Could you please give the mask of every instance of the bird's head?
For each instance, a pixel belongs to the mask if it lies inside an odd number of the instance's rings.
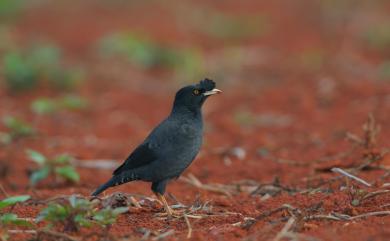
[[[215,88],[216,86],[215,82],[211,80],[206,78],[206,79],[200,81],[199,83],[181,88],[176,94],[173,109],[180,109],[185,108],[191,111],[199,111],[206,99],[212,95],[221,93],[221,90]]]

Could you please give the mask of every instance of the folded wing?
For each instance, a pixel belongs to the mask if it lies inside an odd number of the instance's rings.
[[[156,160],[156,156],[155,154],[146,141],[145,143],[143,143],[134,150],[124,162],[123,164],[116,169],[113,173],[113,175],[118,175],[125,171],[126,171],[144,166],[145,166]]]

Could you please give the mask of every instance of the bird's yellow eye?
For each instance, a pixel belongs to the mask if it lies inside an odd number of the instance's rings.
[[[197,89],[194,89],[193,91],[194,95],[199,95],[200,93],[201,92]]]

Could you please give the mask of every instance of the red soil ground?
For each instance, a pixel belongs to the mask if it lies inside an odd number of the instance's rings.
[[[348,156],[337,155],[349,150],[352,144],[344,138],[347,132],[363,136],[362,126],[370,112],[381,126],[377,141],[376,151],[390,146],[390,113],[390,82],[359,72],[362,65],[371,66],[385,58],[381,53],[364,49],[356,38],[354,26],[348,31],[323,27],[316,15],[317,6],[309,1],[301,1],[308,13],[303,14],[299,6],[278,1],[273,3],[250,1],[238,5],[235,1],[219,2],[193,1],[192,6],[212,9],[235,15],[244,14],[266,14],[273,30],[264,36],[241,40],[240,46],[262,49],[268,53],[263,63],[245,67],[236,81],[215,79],[224,94],[209,100],[205,107],[206,130],[205,144],[198,158],[183,175],[193,174],[204,184],[216,183],[228,185],[245,180],[252,180],[259,184],[272,183],[277,178],[282,186],[302,190],[316,185],[320,178],[327,180],[338,175],[329,171],[331,167],[349,168],[363,163],[364,148],[357,148]],[[35,149],[49,156],[64,152],[71,153],[79,160],[115,159],[120,162],[169,111],[175,90],[183,83],[174,83],[165,75],[140,71],[130,66],[116,68],[116,63],[104,62],[97,57],[91,46],[101,37],[116,30],[133,29],[149,34],[163,43],[173,46],[198,46],[204,51],[215,52],[225,47],[238,45],[234,41],[221,47],[221,41],[201,33],[182,28],[175,20],[172,6],[179,3],[171,2],[166,6],[157,2],[149,4],[131,4],[107,6],[101,2],[86,1],[70,4],[65,1],[35,7],[25,12],[14,25],[14,34],[22,44],[38,37],[50,39],[63,47],[69,63],[80,64],[88,71],[88,79],[78,92],[91,103],[87,110],[78,112],[61,112],[52,116],[36,117],[29,109],[30,102],[40,96],[54,96],[59,93],[44,89],[14,96],[5,90],[0,91],[0,116],[14,114],[34,123],[39,132],[37,137],[24,139],[0,149],[0,160],[10,168],[8,175],[0,181],[9,194],[30,194],[34,200],[43,200],[59,195],[81,194],[87,196],[99,185],[110,177],[111,170],[80,168],[81,180],[79,184],[53,187],[49,182],[43,183],[34,191],[27,189],[28,181],[26,170],[32,167],[23,149]],[[230,213],[201,219],[190,219],[193,231],[191,240],[274,240],[292,214],[285,210],[271,214],[247,228],[235,224],[249,217],[254,218],[287,204],[299,209],[302,214],[292,211],[297,218],[308,215],[338,213],[354,216],[376,211],[390,211],[390,196],[388,192],[365,200],[357,206],[352,205],[351,186],[370,192],[389,189],[390,178],[383,170],[374,167],[361,170],[356,175],[373,184],[371,189],[351,180],[345,189],[345,178],[322,186],[328,192],[289,193],[285,190],[267,199],[258,194],[237,191],[231,196],[198,188],[181,180],[173,181],[167,188],[183,204],[192,205],[197,198],[202,203],[209,202],[213,214]],[[294,233],[301,240],[388,240],[390,236],[390,216],[371,216],[347,221],[334,221],[326,219],[300,220],[294,227]],[[113,237],[142,237],[141,228],[160,233],[173,229],[175,233],[166,240],[185,240],[188,230],[185,219],[162,220],[155,216],[163,207],[146,203],[142,209],[131,208],[129,213],[121,215],[110,231]],[[295,61],[300,52],[309,46],[325,49],[330,57],[320,69],[308,71]],[[135,182],[107,191],[105,196],[117,191],[153,197],[148,183]],[[22,217],[35,217],[43,205],[16,205],[14,211]],[[239,146],[247,154],[242,159],[223,153]],[[69,235],[80,237],[99,230],[83,230]],[[343,60],[359,69],[347,72],[342,66]],[[13,235],[10,240],[26,240],[30,235]],[[388,154],[378,164],[389,167],[390,159]],[[365,6],[357,6],[355,10],[357,16]],[[389,6],[383,6],[381,11],[390,10]],[[349,53],[336,59],[340,52]],[[176,203],[172,197],[169,202]]]

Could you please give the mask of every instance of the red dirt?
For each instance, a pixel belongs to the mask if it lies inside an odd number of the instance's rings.
[[[80,64],[88,71],[88,79],[78,92],[90,102],[88,110],[77,112],[61,112],[52,116],[36,117],[29,109],[30,102],[39,96],[56,96],[60,93],[45,89],[14,96],[5,90],[0,90],[0,116],[12,114],[33,122],[40,133],[37,137],[22,139],[0,149],[0,160],[10,166],[10,174],[0,182],[9,194],[31,194],[34,200],[42,200],[58,195],[82,194],[87,196],[99,185],[110,177],[112,171],[80,168],[81,180],[77,185],[63,185],[53,188],[49,182],[42,183],[35,191],[28,190],[28,177],[25,171],[33,165],[26,157],[24,149],[35,149],[50,156],[65,152],[73,154],[78,160],[111,159],[121,161],[169,111],[174,92],[182,83],[170,82],[170,76],[139,70],[128,65],[112,63],[100,59],[92,47],[101,36],[120,30],[132,30],[145,33],[162,43],[172,46],[196,46],[206,53],[213,53],[228,47],[256,48],[265,59],[247,66],[238,74],[232,70],[230,79],[216,79],[218,86],[224,91],[223,95],[210,99],[205,107],[206,131],[205,144],[198,158],[183,175],[193,174],[203,183],[231,184],[243,180],[253,180],[259,183],[271,183],[277,177],[283,186],[304,189],[309,185],[308,177],[332,178],[337,174],[315,170],[327,170],[335,166],[348,168],[363,162],[363,149],[359,148],[346,157],[336,157],[320,163],[315,160],[348,151],[352,144],[345,139],[346,132],[362,135],[362,126],[370,112],[381,126],[377,148],[390,147],[390,113],[390,80],[380,80],[373,72],[377,64],[390,56],[362,46],[356,21],[352,21],[345,32],[342,26],[326,28],[317,13],[319,6],[307,0],[296,5],[282,1],[247,1],[240,3],[233,1],[194,1],[183,6],[183,11],[208,8],[235,15],[256,14],[266,15],[270,25],[270,31],[261,37],[251,37],[235,42],[223,41],[178,24],[177,13],[181,1],[123,4],[105,4],[101,1],[82,1],[77,2],[59,1],[39,5],[25,11],[13,26],[14,37],[22,44],[37,38],[49,39],[64,48],[69,64]],[[241,192],[231,197],[197,188],[179,180],[172,182],[167,188],[180,202],[191,205],[198,195],[201,203],[210,202],[214,213],[233,212],[237,214],[199,219],[190,219],[193,230],[192,240],[253,240],[273,240],[286,223],[287,211],[278,212],[259,221],[248,229],[231,225],[243,221],[245,217],[255,217],[286,204],[304,210],[322,202],[316,214],[344,213],[352,216],[377,211],[390,211],[390,195],[386,193],[364,201],[357,208],[351,204],[352,199],[348,190],[339,190],[345,183],[345,178],[325,186],[333,190],[328,193],[289,194],[285,192],[263,201],[260,196]],[[302,222],[296,233],[319,240],[361,241],[366,240],[387,240],[390,235],[390,216],[383,216],[344,221],[314,220]],[[131,236],[142,237],[141,228],[162,232],[172,229],[176,232],[166,240],[184,240],[187,234],[187,226],[184,219],[174,220],[160,220],[153,216],[162,209],[158,206],[132,210],[128,213],[121,215],[109,232],[115,237]],[[381,185],[390,182],[390,176],[380,179],[385,172],[374,168],[361,171],[357,175],[367,181],[376,183],[369,189],[351,180],[355,187],[370,191],[390,189]],[[308,70],[298,59],[305,50],[314,48],[324,49],[327,57],[321,67]],[[105,193],[122,192],[152,196],[148,183],[134,182],[110,190]],[[43,205],[16,205],[14,210],[20,217],[35,217]],[[247,153],[243,160],[232,157],[228,166],[220,150],[239,146]],[[236,120],[239,114],[272,115],[271,123],[265,120],[247,124]],[[386,16],[390,9],[388,2],[381,6],[370,6],[371,11]],[[357,16],[362,15],[362,9],[368,8],[363,2],[353,8]],[[100,230],[84,229],[70,235],[81,236]],[[23,240],[32,236],[15,234],[10,240]],[[390,158],[388,154],[379,164],[390,166]],[[182,22],[190,21],[185,12],[180,14]],[[328,91],[324,91],[321,85],[335,85]]]

